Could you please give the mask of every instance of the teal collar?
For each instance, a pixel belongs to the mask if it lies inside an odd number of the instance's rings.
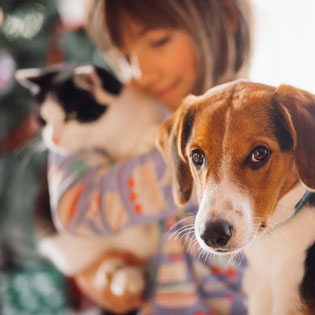
[[[313,192],[306,190],[302,197],[301,198],[295,206],[295,208],[294,215],[298,213],[304,206],[304,205],[309,201],[310,197],[315,193]]]

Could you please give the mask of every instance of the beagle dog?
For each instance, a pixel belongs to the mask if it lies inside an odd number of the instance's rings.
[[[158,138],[158,145],[172,172],[174,198],[178,205],[186,203],[191,197],[193,183],[195,183],[199,205],[199,209],[195,219],[195,236],[202,250],[219,255],[236,254],[244,251],[248,262],[248,268],[244,281],[244,289],[248,296],[249,315],[282,315],[315,314],[315,198],[312,192],[315,188],[315,95],[287,85],[282,85],[277,88],[247,81],[239,80],[212,88],[201,96],[188,96],[176,112],[161,125]]]

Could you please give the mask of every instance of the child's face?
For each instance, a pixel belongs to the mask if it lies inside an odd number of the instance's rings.
[[[128,18],[127,22],[122,29],[122,33],[123,51],[129,59],[130,63],[134,66],[138,66],[139,72],[139,76],[133,79],[133,84],[148,94],[157,98],[167,106],[171,110],[175,110],[180,104],[183,98],[191,92],[196,82],[198,73],[198,60],[196,48],[192,39],[186,32],[179,30],[162,28],[147,30],[144,27]]]

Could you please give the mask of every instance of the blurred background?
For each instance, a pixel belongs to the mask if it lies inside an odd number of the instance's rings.
[[[92,45],[83,28],[84,9],[82,0],[1,0],[0,5],[0,314],[8,315],[49,314],[63,314],[82,313],[86,310],[93,311],[89,301],[83,300],[71,279],[65,278],[51,265],[40,256],[36,250],[36,240],[33,228],[33,211],[40,185],[40,178],[46,168],[46,151],[39,146],[38,128],[32,109],[32,98],[28,91],[15,82],[14,73],[16,69],[42,67],[62,62],[73,61],[92,61],[98,65],[104,63],[100,52]]]
[[[33,136],[39,131],[32,113],[32,98],[26,90],[16,84],[13,76],[16,69],[47,66],[61,62],[74,61],[91,61],[100,65],[104,64],[101,52],[92,45],[83,28],[84,14],[83,0],[1,0],[0,7],[0,314],[8,315],[24,314],[77,314],[81,304],[88,305],[81,313],[91,311],[91,305],[79,293],[71,280],[64,277],[52,266],[39,256],[35,248],[36,239],[33,230],[33,209],[39,187],[40,174],[45,170],[46,152],[38,146],[38,138]],[[250,72],[250,79],[256,81],[272,85],[284,83],[291,84],[315,93],[315,86],[313,76],[315,72],[315,37],[314,0],[252,0],[254,8],[253,56]]]
[[[251,79],[259,82],[277,86],[282,83],[290,84],[309,91],[315,94],[315,83],[314,79],[315,67],[315,21],[314,17],[315,9],[315,1],[311,0],[302,0],[298,1],[292,0],[251,0],[254,7],[254,46],[252,64],[249,75]]]

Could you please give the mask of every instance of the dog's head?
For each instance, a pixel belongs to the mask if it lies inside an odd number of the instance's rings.
[[[173,195],[177,204],[185,204],[191,197],[193,182],[195,182],[200,205],[195,224],[196,237],[203,248],[217,252],[229,252],[236,251],[246,246],[259,234],[269,228],[275,215],[278,201],[290,191],[300,179],[310,190],[315,188],[315,96],[307,92],[285,85],[276,88],[246,81],[235,81],[211,89],[200,97],[188,96],[177,111],[163,123],[160,129],[158,143],[164,157],[171,169],[173,176]]]

